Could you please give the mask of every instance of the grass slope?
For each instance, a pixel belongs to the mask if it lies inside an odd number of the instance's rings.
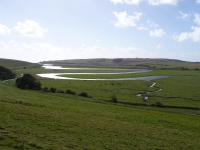
[[[40,66],[41,65],[39,65],[36,63],[32,63],[18,60],[6,59],[0,58],[0,65],[10,69],[15,70],[24,69],[24,67],[29,68],[36,68]]]
[[[55,149],[170,149],[200,149],[199,139],[200,135],[200,130],[199,126],[200,118],[195,116],[190,116],[173,113],[164,112],[157,110],[148,110],[132,107],[128,107],[111,104],[104,104],[85,101],[80,98],[68,98],[57,95],[49,94],[38,92],[21,90],[11,86],[0,83],[0,149],[8,150],[15,149],[42,149],[46,150]]]

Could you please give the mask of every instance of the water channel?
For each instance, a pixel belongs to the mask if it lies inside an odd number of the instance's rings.
[[[156,92],[162,91],[162,88],[160,88],[156,91],[152,92],[147,92],[143,94],[140,93],[135,96],[139,96],[140,97],[143,96],[143,98],[144,101],[146,101],[150,98],[148,96],[144,96],[142,95],[144,95]],[[157,82],[153,82],[153,84],[149,87],[154,88],[156,84],[156,83]]]

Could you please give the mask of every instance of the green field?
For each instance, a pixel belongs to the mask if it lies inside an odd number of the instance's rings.
[[[108,103],[97,103],[89,101],[90,100],[74,97],[68,98],[61,95],[48,94],[40,92],[21,90],[11,86],[5,85],[1,82],[0,86],[1,98],[0,105],[1,116],[0,129],[0,145],[1,149],[9,150],[10,149],[199,149],[199,141],[200,131],[199,126],[200,118],[196,116],[189,116],[184,114],[169,112],[168,108],[165,108],[167,112],[160,111],[159,109],[146,109],[139,107],[130,107]]]
[[[154,70],[150,72],[141,73],[137,73],[123,74],[75,74],[71,75],[73,74],[62,75],[60,75],[64,77],[81,78],[88,78],[92,79],[99,78],[105,79],[106,78],[110,79],[113,78],[131,78],[136,77],[153,76],[157,76],[161,75],[166,76],[200,76],[200,71],[186,70],[188,71],[182,70]]]
[[[114,93],[116,96],[119,102],[143,103],[143,97],[135,97],[139,93],[154,92],[149,94],[143,94],[149,96],[149,100],[144,103],[150,105],[160,101],[163,105],[179,106],[200,107],[200,77],[167,77],[169,78],[157,79],[155,82],[157,83],[154,89],[150,87],[153,82],[145,81],[79,81],[57,80],[41,80],[43,87],[54,87],[58,89],[66,90],[69,89],[76,92],[77,94],[83,92],[87,92],[92,98],[96,100],[109,101]],[[155,92],[160,88],[164,89],[159,92]]]
[[[7,61],[9,68],[17,72],[18,76],[25,73],[30,73],[39,79],[43,87],[53,87],[64,91],[68,90],[75,91],[75,95],[63,93],[55,93],[40,91],[22,90],[15,87],[14,80],[4,82],[0,80],[0,149],[5,150],[35,150],[39,149],[44,150],[87,149],[136,149],[146,150],[157,149],[161,150],[184,149],[200,149],[199,139],[200,133],[200,71],[192,69],[188,70],[155,70],[151,72],[134,74],[106,75],[66,75],[67,77],[84,78],[125,78],[142,76],[165,75],[169,77],[159,79],[152,81],[131,80],[119,81],[86,81],[46,79],[36,76],[37,73],[49,73],[96,72],[116,72],[116,70],[105,69],[99,70],[57,70],[52,69],[46,70],[40,66],[35,64],[20,61],[20,65],[15,64],[11,61]],[[84,97],[78,95],[84,91],[90,96]],[[117,97],[117,102],[112,101],[113,96]],[[150,98],[146,101],[142,100],[146,96]],[[149,87],[155,82],[157,84],[153,87]],[[135,96],[140,93],[143,94],[141,97]],[[18,69],[24,67],[26,63],[26,69]],[[120,70],[126,72],[129,70]],[[161,91],[157,92],[160,88]]]

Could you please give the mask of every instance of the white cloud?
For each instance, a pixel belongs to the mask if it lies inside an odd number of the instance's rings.
[[[132,27],[136,26],[136,21],[137,23],[138,19],[139,21],[142,15],[142,13],[134,12],[134,15],[128,15],[125,11],[123,12],[113,12],[113,13],[117,19],[117,21],[113,22],[114,24],[114,26],[119,27]]]
[[[192,26],[191,29],[194,31],[190,32],[183,32],[178,35],[174,35],[173,38],[178,41],[181,42],[187,40],[191,40],[195,42],[200,42],[200,27],[196,27]],[[200,14],[196,14],[198,13],[194,14],[194,18],[195,16],[194,22],[198,25],[200,25]]]
[[[180,10],[179,12],[181,15],[181,17],[179,18],[183,19],[187,19],[191,16],[189,14],[181,12]]]
[[[92,46],[94,47],[82,47],[77,49],[81,52],[92,53],[106,52],[109,50],[104,47],[96,46]]]
[[[200,25],[200,14],[195,14],[194,17],[195,17],[194,22],[199,25]]]
[[[161,44],[159,44],[155,47],[158,49],[165,47]]]
[[[15,47],[19,47],[19,43],[15,42],[17,41],[11,40],[9,44],[10,44]]]
[[[136,5],[140,3],[140,2],[144,0],[112,0],[110,1],[114,3],[114,4],[118,4],[118,3],[123,4],[126,3],[124,4],[132,5]]]
[[[85,47],[85,44],[84,43],[80,46]]]
[[[33,51],[42,52],[48,53],[57,52],[67,52],[71,50],[64,47],[55,46],[50,44],[44,43],[35,43],[31,44],[23,43],[21,45],[22,47]]]
[[[136,28],[139,30],[148,30],[148,27],[146,27],[142,25]]]
[[[130,53],[139,54],[143,54],[145,51],[143,49],[135,47],[126,47],[128,48],[122,47],[114,47],[114,51],[117,52],[121,53],[119,54],[124,53]]]
[[[159,30],[150,31],[149,35],[153,37],[161,37],[165,35],[167,33],[162,30],[164,29],[157,29]]]
[[[147,53],[148,52],[140,48],[134,47],[115,47],[112,49],[111,50],[104,47],[98,46],[93,46],[89,47],[82,47],[78,49],[78,52],[75,52],[78,58],[80,55],[80,59],[81,57],[92,58],[122,58],[139,57],[144,57]]]
[[[200,0],[196,0],[197,3],[200,3]]]
[[[163,51],[161,48],[159,51],[155,51],[148,48],[148,51],[141,48],[135,47],[115,47],[111,49],[107,49],[106,47],[96,46],[90,46],[92,47],[87,46],[81,47],[76,50],[72,50],[65,47],[60,47],[58,46],[45,43],[19,43],[15,41],[11,41],[7,43],[2,42],[1,40],[0,45],[1,57],[4,58],[14,59],[27,61],[32,62],[37,62],[47,60],[60,60],[69,59],[102,58],[136,58],[134,57],[143,58],[168,58],[186,60],[194,61],[195,60],[199,60],[200,52],[196,52],[192,51],[182,53],[171,51],[173,52],[167,51],[169,50]],[[160,43],[157,47],[163,47]],[[9,45],[9,47],[6,46]],[[12,54],[15,53],[15,55]]]
[[[3,49],[7,49],[8,47],[6,43],[2,41],[0,41],[0,50]]]
[[[159,25],[155,23],[152,19],[148,19],[147,22],[149,26],[150,27],[156,28],[154,27],[159,27]]]
[[[113,4],[118,4],[119,3],[123,4],[123,0],[111,0],[111,2],[115,3]]]
[[[42,28],[37,22],[30,20],[26,20],[25,23],[17,22],[17,26],[14,27],[14,29],[15,31],[20,33],[22,35],[28,37],[43,37],[46,31],[47,32],[49,31],[45,28]]]
[[[65,59],[70,57],[71,55],[72,57],[71,49],[64,47],[53,45],[45,43],[21,43],[14,41],[10,41],[9,43],[9,47],[5,53],[3,54],[2,52],[2,57],[14,59],[21,60],[29,61],[30,62],[37,62],[47,60],[52,60]],[[15,55],[12,54],[15,53]]]
[[[99,39],[95,40],[98,42],[102,42],[104,40]]]
[[[180,1],[182,0],[111,0],[111,3],[112,1],[115,5],[119,3],[120,4],[125,4],[123,3],[130,5],[136,5],[143,1],[147,1],[150,5],[165,5],[163,4],[175,5]],[[198,3],[200,3],[200,0],[197,0]]]
[[[11,32],[11,31],[7,26],[0,24],[0,35],[4,35],[5,36],[10,34]]]
[[[191,29],[194,31],[190,32],[184,32],[179,35],[175,35],[174,38],[175,39],[179,41],[180,42],[187,40],[191,40],[195,42],[200,42],[200,27],[193,27],[192,25]]]
[[[181,0],[146,0],[148,1],[150,5],[164,5],[162,4],[176,5],[178,2],[179,1]]]

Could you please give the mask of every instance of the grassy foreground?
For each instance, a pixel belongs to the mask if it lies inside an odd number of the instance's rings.
[[[199,64],[190,63],[191,66],[185,66],[192,70],[158,70],[146,73],[125,75],[104,75],[100,78],[127,77],[153,75],[173,75],[173,77],[158,79],[154,88],[151,88],[153,81],[79,81],[57,80],[44,79],[40,80],[43,86],[52,87],[63,90],[69,89],[77,93],[86,92],[93,98],[83,97],[61,93],[53,93],[37,91],[20,90],[13,86],[14,81],[0,82],[0,149],[5,150],[49,150],[82,149],[139,149],[149,150],[154,149],[170,149],[200,149],[199,139],[200,135],[200,114],[199,109],[192,109],[200,106],[200,83],[199,72],[196,68]],[[38,65],[25,62],[16,61],[12,62],[2,60],[2,63],[16,71],[18,77],[25,73],[30,73],[36,76],[35,73],[62,72],[70,72],[73,70],[46,70]],[[136,64],[139,67],[144,66],[157,67],[161,67],[165,66],[170,68],[175,67],[175,62],[161,65],[159,62],[148,64]],[[173,106],[161,108],[150,106],[157,102],[161,103],[166,106]],[[149,96],[149,100],[145,103],[142,97],[135,97],[139,93],[143,93],[143,96]],[[117,97],[119,103],[108,102],[113,94]],[[130,105],[126,103],[136,103],[145,104],[145,106]],[[116,72],[112,70],[108,71],[104,70],[97,70],[97,72]],[[155,92],[162,87],[163,91]],[[104,66],[107,66],[107,59]],[[187,62],[177,62],[182,64]],[[89,72],[83,70],[80,72]],[[146,92],[152,92],[147,95]],[[77,73],[77,70],[72,71]]]
[[[7,150],[20,149],[42,149],[46,150],[63,149],[146,149],[200,149],[199,139],[200,135],[200,130],[199,126],[200,118],[196,116],[190,116],[182,114],[159,111],[162,108],[149,110],[135,107],[129,107],[108,103],[97,103],[86,101],[80,97],[68,98],[61,95],[50,94],[41,92],[21,90],[16,88],[11,85],[7,85],[1,82],[0,87],[0,149]]]

